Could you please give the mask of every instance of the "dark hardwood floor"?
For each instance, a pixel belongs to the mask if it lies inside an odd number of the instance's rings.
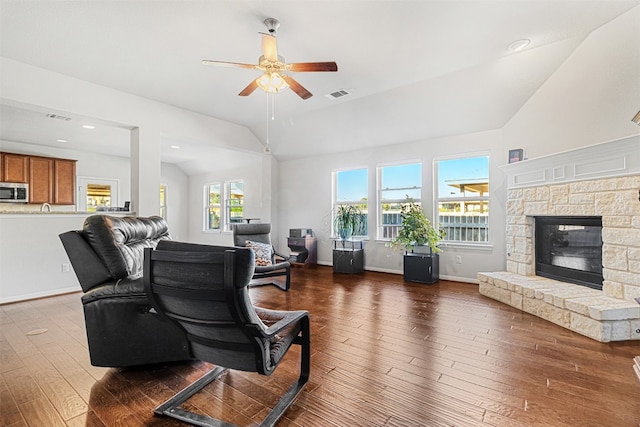
[[[640,384],[633,371],[633,357],[640,354],[640,342],[600,343],[479,295],[476,285],[442,281],[435,285],[405,284],[401,276],[369,272],[359,275],[334,274],[328,266],[315,269],[296,268],[292,272],[292,289],[288,294],[272,286],[252,287],[251,294],[255,304],[278,309],[306,309],[312,314],[312,378],[303,393],[278,426],[632,426],[640,426]],[[93,368],[89,361],[79,293],[0,306],[0,426],[176,426],[182,423],[153,415],[152,410],[211,366],[199,361],[124,369]],[[188,408],[226,419],[241,426],[257,424],[296,375],[297,351],[295,347],[270,378],[242,372],[229,372],[188,401]]]

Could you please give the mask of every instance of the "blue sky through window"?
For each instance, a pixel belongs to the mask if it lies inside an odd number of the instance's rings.
[[[382,188],[389,188],[422,187],[422,166],[419,162],[412,164],[406,164],[394,166],[387,166],[383,168],[382,179]]]
[[[421,163],[414,163],[382,167],[381,185],[382,189],[404,188],[401,190],[383,190],[381,195],[383,200],[399,200],[404,199],[408,196],[417,200],[421,198],[422,176],[422,167]],[[413,187],[418,187],[415,189],[409,189]]]
[[[489,169],[489,156],[479,156],[466,158],[438,161],[438,197],[442,198],[451,197],[461,197],[462,195],[459,189],[450,184],[465,182],[483,182],[488,183]]]
[[[337,201],[357,201],[365,199],[368,199],[368,182],[367,169],[355,169],[353,170],[341,171],[337,173]]]
[[[465,181],[481,181],[488,182],[489,166],[489,156],[479,156],[466,158],[438,161],[438,191],[439,197],[458,197],[462,196],[458,188],[452,187],[450,183]],[[367,168],[342,171],[337,172],[337,201],[356,201],[368,198],[368,181]],[[417,163],[383,167],[382,188],[417,187],[422,187],[422,165]],[[404,198],[406,191],[404,191],[397,198]],[[396,197],[389,192],[386,196]]]

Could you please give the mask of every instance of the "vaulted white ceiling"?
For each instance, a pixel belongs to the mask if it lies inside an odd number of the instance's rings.
[[[257,70],[203,66],[202,59],[255,63],[261,53],[259,32],[265,32],[264,18],[275,17],[282,23],[277,33],[278,51],[288,62],[337,61],[338,73],[291,73],[297,80],[315,95],[304,101],[289,89],[275,96],[275,119],[269,123],[269,139],[273,154],[282,160],[502,127],[584,39],[590,32],[639,4],[640,0],[627,0],[415,1],[289,1],[271,0],[249,1],[41,1],[1,0],[0,18],[1,56],[161,102],[247,126],[265,144],[267,139],[267,96],[259,89],[247,98],[236,94],[260,74]],[[52,119],[31,128],[31,136],[23,135],[30,126],[17,126],[17,112],[3,108],[0,139],[55,145],[49,128]],[[530,39],[532,44],[517,53],[508,48],[509,44],[520,39]],[[324,95],[344,88],[352,94],[332,101]],[[163,153],[165,161],[184,162],[186,155]],[[108,145],[117,150],[113,134]]]

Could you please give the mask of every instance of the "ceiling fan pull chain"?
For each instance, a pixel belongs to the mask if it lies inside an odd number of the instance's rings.
[[[269,146],[269,121],[270,123],[269,116],[269,97],[271,96],[268,92],[267,95],[267,126],[266,145],[267,149]]]
[[[275,97],[273,94],[269,94],[267,95],[271,97],[271,120],[274,121],[275,119]]]

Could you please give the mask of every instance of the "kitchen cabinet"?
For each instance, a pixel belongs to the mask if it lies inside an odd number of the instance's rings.
[[[11,153],[0,153],[0,160],[2,165],[0,168],[0,181],[4,182],[27,183],[29,178],[28,169],[28,162],[29,156]]]
[[[29,157],[29,203],[39,204],[44,203],[52,203],[53,199],[54,169],[54,160],[50,158],[38,157]]]
[[[56,159],[54,161],[54,176],[53,189],[54,191],[53,204],[60,205],[75,205],[75,188],[76,166],[76,160]]]
[[[5,182],[29,183],[29,203],[36,204],[46,203],[60,205],[75,205],[75,197],[76,160],[54,158],[12,153],[0,153],[0,181]]]

